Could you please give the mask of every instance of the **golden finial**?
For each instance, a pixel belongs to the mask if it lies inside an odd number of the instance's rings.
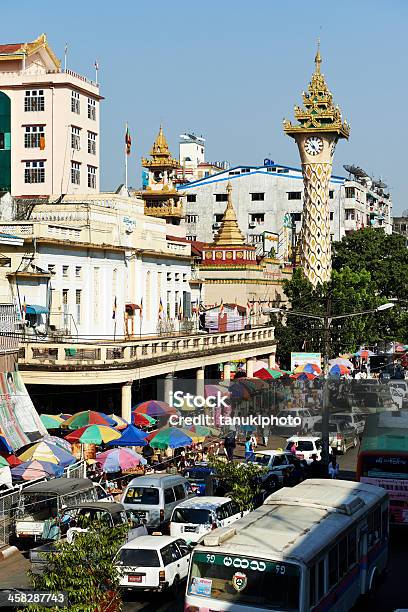
[[[318,74],[320,74],[320,66],[322,61],[320,51],[320,38],[318,38],[317,41],[317,52],[315,58],[315,68],[316,66],[315,72]]]
[[[245,240],[243,235],[239,228],[236,215],[232,201],[232,186],[230,181],[228,181],[227,188],[227,205],[222,220],[220,229],[214,239],[214,245],[221,246],[240,246],[244,244]]]

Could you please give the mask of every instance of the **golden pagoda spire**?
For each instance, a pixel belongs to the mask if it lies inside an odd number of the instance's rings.
[[[222,220],[220,229],[214,239],[214,245],[219,246],[241,246],[245,244],[244,236],[239,228],[236,215],[232,201],[232,186],[229,180],[227,187],[227,205]]]
[[[142,157],[142,166],[152,168],[156,167],[159,168],[176,168],[180,165],[176,159],[172,158],[166,138],[163,132],[162,124],[160,124],[159,132],[155,140],[150,153],[152,161]]]
[[[317,41],[317,52],[315,58],[315,72],[316,74],[320,74],[321,72],[320,66],[322,61],[320,53],[320,38],[318,38]]]

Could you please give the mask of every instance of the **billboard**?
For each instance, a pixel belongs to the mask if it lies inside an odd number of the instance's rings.
[[[37,439],[47,434],[47,431],[43,425],[18,371],[11,372],[0,372],[0,434],[5,436],[9,444],[15,451],[32,441]]]
[[[291,368],[292,372],[297,366],[304,365],[308,363],[312,363],[317,365],[321,368],[322,360],[321,353],[291,352]]]

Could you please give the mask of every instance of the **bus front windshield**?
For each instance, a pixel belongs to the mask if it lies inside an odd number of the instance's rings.
[[[211,598],[246,606],[250,609],[257,607],[268,610],[294,611],[299,610],[300,568],[294,564],[232,555],[214,554],[196,551],[193,555],[188,587],[188,594],[205,598]]]

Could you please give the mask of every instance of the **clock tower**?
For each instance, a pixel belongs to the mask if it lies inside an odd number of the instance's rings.
[[[284,132],[296,140],[301,159],[304,187],[303,214],[299,248],[300,262],[306,276],[313,285],[329,281],[331,274],[331,248],[330,229],[329,184],[335,147],[339,139],[349,137],[350,128],[347,122],[343,121],[339,107],[334,105],[332,95],[328,88],[321,70],[321,57],[319,43],[315,59],[315,69],[308,87],[308,92],[303,92],[303,108],[296,106],[294,112],[298,124],[294,125],[288,120],[284,121]]]

